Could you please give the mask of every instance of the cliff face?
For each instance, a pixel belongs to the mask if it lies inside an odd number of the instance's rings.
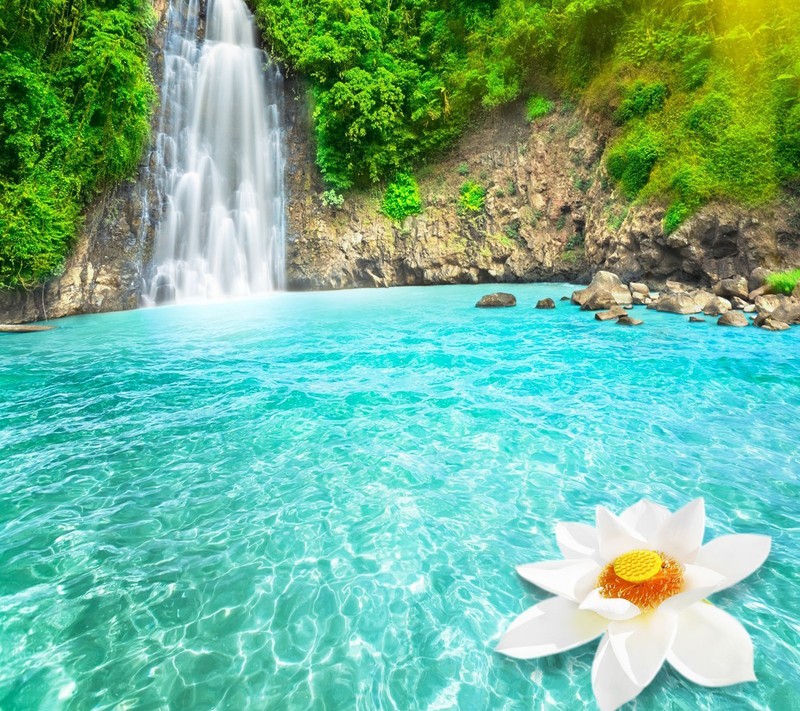
[[[749,275],[754,267],[785,268],[800,265],[800,205],[797,198],[786,197],[773,206],[754,211],[720,204],[709,206],[668,237],[662,233],[662,205],[630,205],[615,192],[604,171],[602,158],[609,129],[593,117],[566,107],[528,126],[521,104],[493,114],[469,130],[457,146],[418,173],[424,212],[397,224],[380,213],[381,190],[348,193],[341,209],[323,206],[323,185],[315,165],[310,109],[302,80],[287,80],[285,101],[288,208],[287,271],[290,289],[330,289],[366,286],[559,280],[586,281],[598,269],[613,271],[626,280],[643,280],[655,286],[669,279],[708,285],[733,274]],[[32,291],[0,292],[0,322],[17,323],[76,314],[128,309],[138,307],[160,209],[148,158],[142,162],[138,178],[106,192],[90,207],[81,234],[61,276]],[[161,83],[167,0],[153,0],[160,19],[151,49],[151,66],[157,82]],[[467,179],[487,189],[484,209],[477,213],[459,214],[459,189]]]
[[[397,224],[380,213],[380,191],[347,194],[342,208],[324,207],[320,197],[324,189],[314,168],[309,121],[300,94],[294,97],[295,112],[289,129],[287,182],[290,192],[288,268],[290,287],[297,289],[326,289],[362,286],[555,280],[586,281],[598,268],[615,272],[626,280],[644,280],[657,285],[671,279],[707,285],[734,274],[749,275],[755,267],[783,268],[800,264],[800,204],[790,197],[771,207],[754,211],[720,204],[709,206],[671,235],[662,234],[663,205],[630,205],[613,190],[602,164],[608,127],[599,126],[593,118],[565,108],[528,126],[522,105],[492,115],[470,131],[448,155],[418,174],[424,211]],[[459,187],[466,180],[476,181],[487,190],[485,207],[480,213],[458,214]]]

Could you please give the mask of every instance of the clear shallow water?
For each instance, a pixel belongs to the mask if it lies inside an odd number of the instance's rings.
[[[486,287],[453,287],[275,295],[265,300],[198,307],[177,307],[61,320],[55,332],[0,337],[0,709],[492,709],[593,708],[589,674],[595,644],[541,661],[515,662],[491,651],[510,619],[545,596],[515,576],[514,565],[558,555],[551,527],[559,519],[590,521],[597,502],[618,510],[646,495],[675,508],[695,496],[706,496],[710,537],[733,531],[774,535],[774,550],[764,570],[714,600],[741,619],[755,640],[758,683],[711,691],[695,687],[667,668],[638,700],[638,709],[792,709],[800,686],[797,479],[800,472],[800,329],[778,334],[687,324],[685,318],[641,310],[647,325],[634,329],[601,323],[563,303],[553,312],[533,310],[536,299],[570,293],[566,285],[513,286],[520,306],[495,312],[472,308]]]

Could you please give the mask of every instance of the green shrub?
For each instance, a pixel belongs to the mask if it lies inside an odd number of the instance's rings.
[[[699,101],[693,104],[686,116],[686,124],[688,128],[696,133],[706,141],[716,141],[733,118],[733,105],[728,96],[719,92],[712,92]]]
[[[626,93],[622,103],[615,113],[615,118],[618,123],[624,123],[634,118],[641,118],[652,112],[662,110],[669,93],[667,87],[664,83],[654,83],[648,84],[642,81],[637,81]]]
[[[541,118],[551,113],[554,107],[554,103],[543,97],[537,94],[533,94],[529,99],[526,106],[526,115],[528,123],[532,123]]]
[[[418,185],[414,177],[407,173],[399,173],[394,181],[387,186],[382,203],[382,209],[383,213],[394,220],[401,221],[407,217],[421,212],[422,206]]]
[[[643,127],[638,131],[629,135],[618,145],[609,152],[606,163],[609,174],[619,183],[624,194],[631,199],[637,196],[647,183],[651,172],[659,156],[659,150],[653,135],[647,128]]]
[[[485,203],[486,191],[481,185],[474,181],[467,181],[461,185],[458,203],[459,211],[462,214],[476,213],[482,211]]]
[[[776,293],[790,295],[800,282],[800,268],[795,270],[771,274],[765,279],[765,284],[771,287]]]
[[[470,169],[467,163],[461,163],[457,168],[457,172],[462,176],[466,176],[470,173]]]
[[[682,201],[675,201],[666,211],[663,222],[664,233],[668,235],[672,233],[692,214],[692,210]]]
[[[332,207],[337,209],[342,207],[344,203],[344,197],[334,189],[330,189],[323,192],[321,196],[321,200],[324,206],[328,207]]]

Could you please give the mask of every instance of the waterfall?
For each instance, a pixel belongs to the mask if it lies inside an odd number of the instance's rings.
[[[282,92],[282,78],[278,68],[267,61],[257,45],[253,17],[242,0],[209,0],[202,41],[204,0],[171,0],[158,131],[151,164],[155,172],[155,184],[164,209],[156,233],[150,277],[145,289],[147,303],[198,301],[246,296],[284,287],[284,235],[285,231],[282,136],[279,102]]]

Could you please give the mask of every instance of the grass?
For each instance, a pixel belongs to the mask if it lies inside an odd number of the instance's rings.
[[[768,276],[765,280],[765,284],[770,286],[776,293],[781,294],[790,295],[800,282],[800,269],[796,269],[790,271],[775,273]]]

